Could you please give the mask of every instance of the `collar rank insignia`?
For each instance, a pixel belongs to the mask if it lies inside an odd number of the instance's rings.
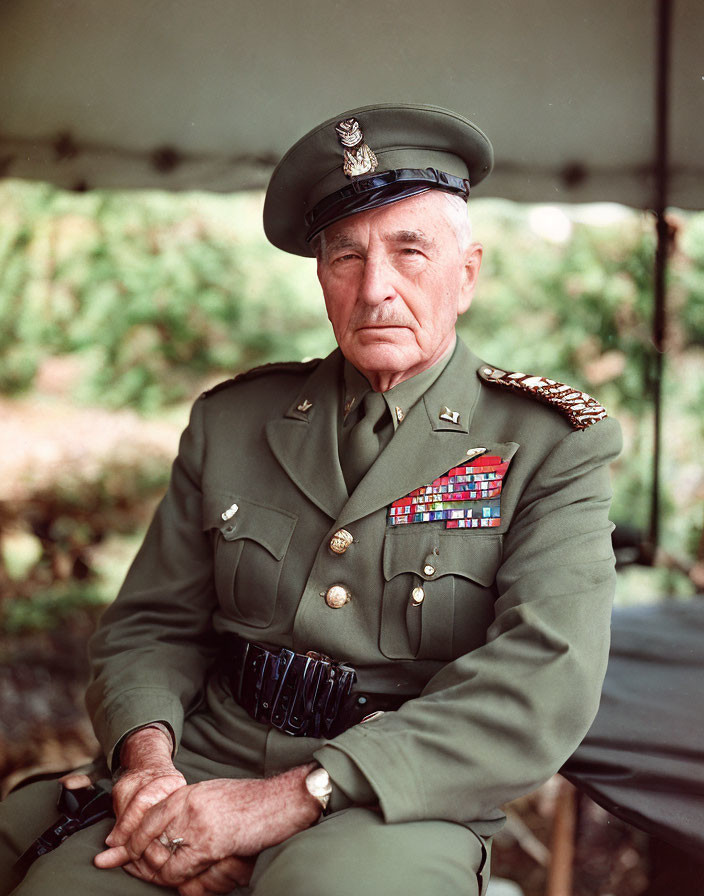
[[[575,429],[583,430],[607,416],[606,409],[588,394],[567,385],[545,377],[531,376],[518,372],[509,372],[493,367],[483,366],[478,369],[479,376],[488,383],[520,391],[556,408],[566,417]]]
[[[500,498],[504,478],[510,462],[502,460],[499,456],[486,455],[476,457],[449,471],[429,484],[414,490],[408,495],[392,503],[388,510],[387,525],[394,526],[415,523],[443,521],[446,529],[498,527],[501,523]]]
[[[359,123],[354,117],[339,122],[335,127],[338,139],[344,150],[343,172],[348,178],[373,173],[379,165],[375,154],[365,142]]]
[[[445,406],[439,415],[439,419],[450,422],[454,424],[459,424],[460,420],[460,416],[459,412],[451,410],[451,409]]]

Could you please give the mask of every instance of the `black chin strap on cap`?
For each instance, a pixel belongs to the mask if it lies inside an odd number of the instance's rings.
[[[308,229],[305,240],[309,242],[326,227],[352,214],[386,205],[434,189],[468,198],[470,189],[469,180],[433,168],[419,169],[406,169],[389,170],[378,175],[360,178],[321,200],[304,216]]]

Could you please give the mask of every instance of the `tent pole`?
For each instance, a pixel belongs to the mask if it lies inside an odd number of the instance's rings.
[[[656,51],[657,56],[655,110],[656,137],[655,154],[655,213],[657,242],[654,266],[654,307],[652,339],[654,350],[654,365],[652,385],[654,414],[652,479],[649,529],[647,546],[650,563],[654,562],[660,535],[660,478],[662,431],[662,392],[664,371],[666,331],[666,275],[669,246],[668,224],[666,215],[668,192],[669,98],[671,34],[673,0],[657,0],[657,18]]]

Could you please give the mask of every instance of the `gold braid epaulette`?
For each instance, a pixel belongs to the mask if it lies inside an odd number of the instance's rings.
[[[277,362],[261,365],[240,373],[234,377],[222,382],[203,392],[201,397],[207,397],[239,382],[250,380],[271,373],[283,372],[304,374],[311,371],[320,364],[322,359],[316,358],[303,362]]]
[[[568,418],[573,427],[582,430],[608,416],[605,408],[589,395],[570,386],[545,377],[528,375],[518,372],[508,372],[495,367],[483,366],[478,369],[479,377],[488,383],[520,391],[556,408]]]

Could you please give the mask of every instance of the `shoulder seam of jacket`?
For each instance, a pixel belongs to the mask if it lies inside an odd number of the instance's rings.
[[[272,373],[292,373],[307,374],[318,366],[322,359],[317,358],[302,362],[276,362],[258,366],[240,373],[236,376],[222,382],[203,392],[200,397],[206,398],[237,383],[254,379]]]

